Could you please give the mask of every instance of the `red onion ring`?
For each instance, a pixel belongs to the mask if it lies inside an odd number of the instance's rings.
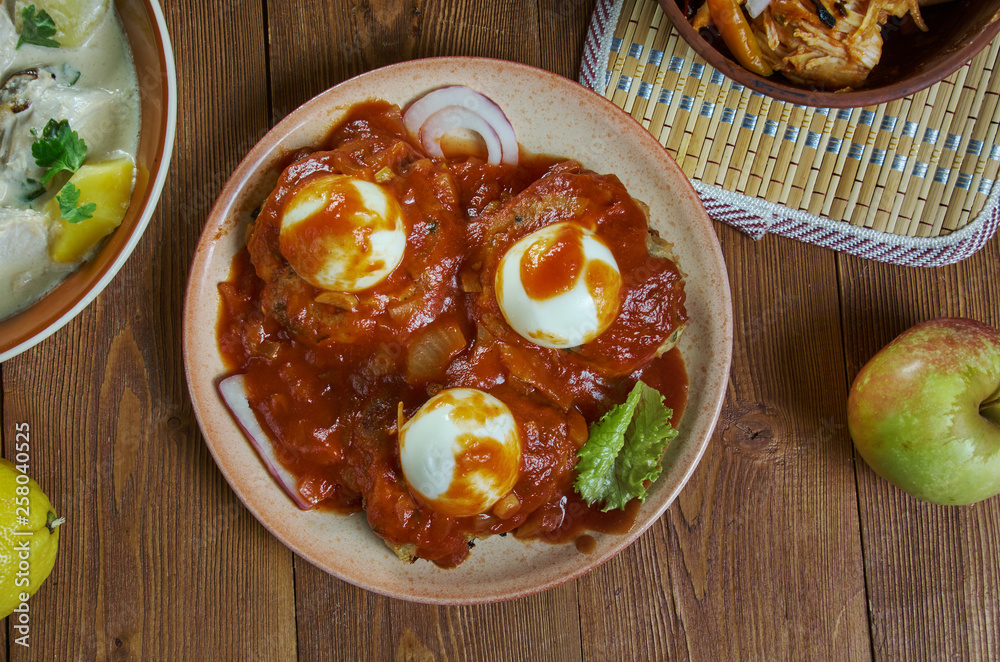
[[[497,164],[502,161],[503,152],[500,140],[496,132],[490,124],[480,116],[460,106],[448,106],[432,114],[421,126],[419,132],[419,141],[428,155],[437,158],[441,158],[445,156],[440,143],[442,137],[453,130],[466,129],[480,135],[486,144],[487,150],[487,163]]]
[[[515,165],[519,162],[519,148],[514,130],[506,116],[498,105],[487,97],[465,86],[449,86],[432,91],[413,102],[403,116],[404,125],[412,137],[422,141],[421,136],[424,125],[432,116],[449,107],[458,107],[480,118],[491,128],[500,144],[500,152],[498,160],[488,162]],[[451,126],[451,129],[466,128],[482,135],[484,140],[489,140],[479,129],[467,125]]]
[[[270,437],[260,424],[255,413],[251,408],[246,393],[244,374],[224,378],[218,385],[218,390],[224,402],[261,459],[267,470],[301,510],[309,510],[313,506],[302,498],[298,490],[298,482],[295,476],[282,465],[275,454],[273,444]]]

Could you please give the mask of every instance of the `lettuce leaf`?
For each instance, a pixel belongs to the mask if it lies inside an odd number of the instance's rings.
[[[645,481],[654,482],[661,472],[660,459],[668,444],[678,435],[671,424],[672,410],[663,404],[664,398],[657,390],[639,381],[630,393],[625,402],[613,408],[598,422],[591,425],[589,439],[578,452],[577,477],[574,487],[588,505],[601,502],[603,511],[623,508],[634,497],[644,501],[646,494]]]

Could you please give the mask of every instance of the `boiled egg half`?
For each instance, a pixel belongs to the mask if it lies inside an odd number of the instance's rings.
[[[279,251],[298,275],[307,282],[320,289],[344,292],[357,292],[372,287],[388,277],[402,261],[406,245],[406,231],[401,209],[395,198],[380,185],[357,178],[339,174],[326,174],[306,180],[290,193],[281,212],[279,236]]]
[[[521,442],[517,424],[508,407],[494,396],[473,388],[452,388],[443,390],[431,398],[400,428],[398,437],[402,472],[410,489],[418,499],[437,512],[452,517],[464,517],[484,513],[511,491],[519,475],[521,455]]]
[[[538,345],[550,348],[571,348],[590,342],[606,330],[616,320],[621,304],[622,280],[618,266],[610,250],[594,232],[572,222],[559,222],[532,233],[515,243],[502,257],[496,275],[495,290],[498,303],[507,322],[521,336]]]

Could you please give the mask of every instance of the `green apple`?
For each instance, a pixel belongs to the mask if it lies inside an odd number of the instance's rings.
[[[950,505],[969,504],[1000,494],[1000,332],[983,323],[963,318],[942,318],[921,323],[907,330],[876,354],[860,371],[851,388],[848,403],[848,426],[858,452],[876,472],[916,497],[933,503]]]

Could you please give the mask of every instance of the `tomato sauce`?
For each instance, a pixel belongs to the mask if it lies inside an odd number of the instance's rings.
[[[236,256],[229,281],[219,285],[222,302],[218,331],[220,347],[232,371],[245,374],[249,403],[272,438],[280,461],[299,478],[299,491],[308,504],[341,512],[363,509],[373,530],[404,558],[420,557],[450,568],[464,561],[475,537],[513,532],[518,536],[570,543],[591,531],[624,533],[632,526],[640,504],[607,513],[583,503],[573,490],[575,455],[587,438],[587,426],[624,399],[638,378],[662,392],[678,423],[687,399],[687,375],[677,349],[656,356],[686,321],[682,275],[661,244],[649,244],[645,212],[613,175],[597,175],[568,160],[534,159],[522,166],[490,165],[477,158],[428,159],[407,137],[397,108],[380,101],[355,106],[317,151],[295,153],[257,216],[246,249]],[[489,512],[471,517],[449,517],[422,504],[410,493],[400,468],[397,434],[400,406],[408,419],[435,393],[450,387],[478,388],[504,401],[517,422],[522,445],[520,473],[511,493]],[[621,272],[621,310],[613,325],[593,342],[571,350],[548,350],[522,338],[505,323],[492,290],[498,264],[505,251],[522,237],[548,224],[568,220],[588,228],[610,247]],[[407,233],[406,253],[400,265],[382,282],[356,293],[325,293],[299,278],[280,253],[279,234],[282,208],[295,188],[334,172],[376,182],[398,201]]]
[[[542,299],[551,298],[570,290],[578,279],[585,260],[583,246],[572,226],[568,225],[562,228],[549,246],[542,242],[536,242],[523,255],[519,265],[521,282],[526,293],[531,299]]]

